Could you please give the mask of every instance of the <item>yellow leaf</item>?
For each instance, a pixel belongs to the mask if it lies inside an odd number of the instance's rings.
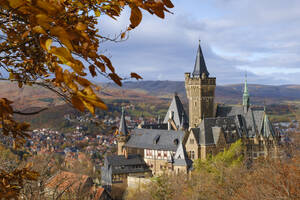
[[[83,103],[86,108],[94,115],[95,111],[95,107],[90,103],[86,101],[82,100]]]
[[[81,22],[79,22],[76,26],[75,28],[80,31],[83,31],[87,29],[87,26]]]
[[[46,1],[42,1],[40,0],[38,1],[37,2],[37,6],[42,9],[46,11],[51,14],[55,14],[59,11],[59,7],[55,5],[58,5],[53,2],[51,4]]]
[[[50,29],[51,34],[52,34],[58,37],[63,44],[71,51],[74,51],[73,46],[70,40],[69,35],[65,29],[63,27],[59,26],[56,26]]]
[[[34,28],[33,26],[33,31],[37,33],[44,34],[46,35],[47,34],[44,29],[40,26],[35,26]]]
[[[92,83],[86,79],[82,78],[78,76],[77,75],[76,80],[77,82],[84,87],[88,87],[88,86],[92,85]]]
[[[108,109],[107,105],[99,99],[98,101],[91,101],[93,105],[101,109],[106,110]]]
[[[56,79],[55,77],[56,82],[61,83],[59,82],[63,82],[64,78],[63,80],[63,72],[61,67],[59,66],[57,66],[55,70],[55,75]]]
[[[51,27],[49,23],[51,23],[52,20],[50,19],[49,18],[47,15],[43,14],[37,14],[36,16],[37,22],[39,25],[47,29],[49,29]]]
[[[99,10],[95,10],[94,12],[96,17],[100,17],[101,13]]]
[[[69,50],[63,47],[51,47],[50,53],[52,53],[59,57],[60,60],[65,64],[69,61],[73,61],[73,58]]]
[[[49,52],[50,48],[50,47],[52,43],[52,39],[47,39],[45,43],[46,50],[48,50]]]
[[[26,3],[22,0],[9,0],[9,5],[13,8],[17,8],[25,4]]]

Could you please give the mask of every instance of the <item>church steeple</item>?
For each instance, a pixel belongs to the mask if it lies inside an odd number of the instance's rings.
[[[243,97],[243,103],[244,111],[247,112],[250,106],[250,96],[248,91],[247,80],[247,73],[245,76],[244,90]]]
[[[128,139],[129,135],[129,134],[125,119],[125,112],[123,106],[122,108],[122,113],[120,121],[119,129],[116,132],[118,133],[117,138],[118,151],[118,155],[125,155],[126,151],[125,145]]]
[[[192,75],[198,77],[202,77],[203,72],[206,76],[207,78],[209,75],[209,73],[206,66],[204,58],[201,47],[200,43],[200,39],[199,42],[199,44],[197,53],[196,58],[193,74],[192,72]]]
[[[122,108],[122,112],[119,128],[119,135],[128,136],[128,131],[125,118],[125,114],[124,114],[125,112],[123,106]]]

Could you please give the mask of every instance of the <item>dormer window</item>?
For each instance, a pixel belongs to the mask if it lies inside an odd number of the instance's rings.
[[[154,144],[158,144],[160,137],[160,135],[156,135],[153,141]]]
[[[173,141],[175,145],[178,145],[179,144],[179,140],[176,138],[177,139],[173,139],[175,140]]]

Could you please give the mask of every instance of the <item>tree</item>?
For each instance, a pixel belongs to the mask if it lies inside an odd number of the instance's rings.
[[[8,80],[18,82],[19,87],[37,85],[44,87],[56,93],[80,111],[87,109],[94,114],[96,108],[107,109],[106,105],[94,91],[100,89],[85,77],[89,74],[93,77],[100,75],[112,80],[121,87],[123,78],[118,75],[109,58],[104,55],[98,53],[103,41],[117,41],[126,39],[129,31],[137,27],[142,19],[142,9],[163,19],[166,13],[173,5],[170,0],[0,0],[0,68],[8,73],[9,77],[2,76],[1,80]],[[29,114],[14,111],[9,100],[5,98],[0,98],[0,126],[3,135],[12,137],[15,149],[23,145],[28,134],[29,124],[16,122],[13,118],[13,114]],[[22,187],[24,179],[36,179],[37,174],[32,172],[27,167],[10,173],[1,170],[0,177],[0,192],[3,198],[16,197]],[[131,11],[130,24],[127,29],[115,38],[109,38],[99,34],[96,26],[101,16],[106,15],[114,19],[118,17],[125,7],[129,7]],[[131,72],[129,77],[141,79],[138,74]]]
[[[241,153],[242,151],[242,142],[243,141],[239,140],[234,143],[230,145],[229,149],[224,149],[224,151],[219,153],[215,156],[212,156],[206,160],[197,159],[194,164],[194,167],[197,172],[205,171],[214,175],[221,181],[223,180],[224,171],[226,168],[230,168],[237,167],[241,166],[243,159],[243,157]]]

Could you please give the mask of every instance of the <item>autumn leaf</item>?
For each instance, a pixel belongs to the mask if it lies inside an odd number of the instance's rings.
[[[76,108],[82,112],[84,111],[85,107],[81,99],[76,96],[78,95],[73,95],[71,99],[72,105]]]
[[[83,31],[87,29],[87,26],[81,22],[79,22],[76,26],[75,28],[80,31]]]
[[[47,51],[48,50],[49,52],[50,48],[50,47],[52,43],[52,39],[47,39],[45,43],[45,47]]]
[[[131,78],[136,78],[137,80],[142,79],[143,79],[141,76],[136,73],[132,72],[131,74]]]
[[[33,26],[33,31],[37,33],[44,34],[46,35],[47,34],[44,29],[40,26],[35,26],[34,28]]]
[[[106,64],[106,65],[111,71],[113,74],[115,71],[115,70],[111,63],[111,62],[106,56],[102,55],[100,55],[100,57],[103,61],[104,59],[104,61]]]
[[[167,6],[165,7],[172,8],[174,7],[173,3],[169,0],[163,0],[163,3]]]
[[[137,27],[140,23],[142,19],[142,14],[140,10],[137,6],[130,6],[131,8],[131,12],[130,21],[131,23],[130,27],[133,28]]]
[[[110,73],[109,76],[114,82],[120,86],[122,86],[122,84],[121,80],[122,80],[118,75],[114,73]]]
[[[90,65],[89,68],[89,70],[92,76],[93,77],[97,76],[97,74],[95,70],[95,66],[94,65]]]
[[[126,35],[126,32],[123,32],[121,35],[121,39],[124,39]]]
[[[105,65],[102,63],[97,61],[97,62],[94,63],[98,66],[96,67],[99,67],[102,72],[103,72],[107,71],[105,69]]]

